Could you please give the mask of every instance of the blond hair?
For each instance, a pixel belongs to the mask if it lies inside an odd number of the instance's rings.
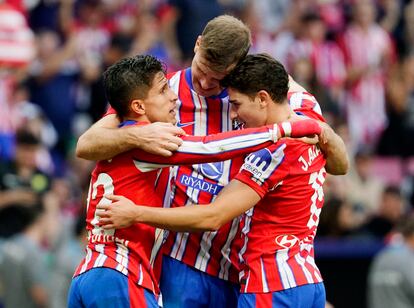
[[[251,34],[249,29],[241,20],[229,15],[221,15],[209,21],[204,29],[201,37],[200,48],[205,59],[210,62],[211,68],[220,72],[225,71],[231,65],[236,64],[246,56],[251,45]]]

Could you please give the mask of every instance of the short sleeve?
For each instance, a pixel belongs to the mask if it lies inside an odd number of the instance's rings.
[[[253,189],[263,198],[265,194],[276,187],[289,173],[289,165],[286,158],[285,152],[287,146],[286,143],[279,143],[279,142],[272,146],[255,152],[247,156],[239,172],[235,178],[249,186]]]

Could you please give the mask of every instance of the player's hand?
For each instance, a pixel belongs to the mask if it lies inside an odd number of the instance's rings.
[[[182,143],[182,139],[177,136],[186,135],[184,130],[169,123],[156,122],[148,125],[142,126],[134,126],[130,128],[131,130],[129,135],[132,139],[131,143],[135,143],[137,147],[149,153],[165,156],[171,156],[178,148]]]
[[[98,204],[96,214],[100,217],[99,221],[99,225],[104,229],[116,229],[125,228],[130,226],[134,224],[139,207],[130,200],[122,196],[112,195],[106,195],[105,198],[110,200],[113,202],[110,204]]]
[[[322,129],[320,134],[319,135],[319,143],[323,145],[327,144],[329,140],[333,138],[333,136],[335,133],[331,127],[328,124],[321,121],[318,121],[321,128]]]
[[[287,121],[277,124],[278,130],[278,138],[289,137],[294,138],[309,137],[313,138],[316,135],[320,135],[322,131],[322,128],[316,120],[309,119],[301,120],[291,122]]]
[[[311,145],[313,145],[318,144],[319,142],[319,137],[316,135],[312,137],[305,137],[299,138],[297,139],[303,142]]]

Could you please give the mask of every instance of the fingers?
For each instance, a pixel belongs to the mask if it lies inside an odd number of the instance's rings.
[[[102,218],[102,216],[99,220],[99,225],[102,226],[107,225],[113,222],[112,221],[110,218]]]
[[[165,150],[171,151],[175,151],[178,150],[179,146],[179,145],[173,142],[167,142],[165,145]]]
[[[104,195],[104,199],[105,198],[112,201],[119,201],[123,199],[124,197],[122,196],[114,195],[108,194],[110,195]],[[99,208],[105,208],[105,205],[104,205],[100,204],[96,207]],[[107,206],[109,207],[109,205],[106,205]]]
[[[179,135],[184,135],[186,134],[184,130],[170,123],[160,122],[156,122],[152,124],[151,124],[155,129],[159,131],[160,130],[172,135],[176,136]]]
[[[106,224],[108,225],[103,225],[102,228],[105,229],[116,229],[114,224]]]
[[[300,138],[300,140],[308,144],[313,145],[317,144],[319,141],[319,139],[317,135],[316,136],[310,137],[306,137]]]
[[[97,206],[97,210],[108,210],[110,208],[110,204],[98,204]]]
[[[95,212],[97,216],[99,216],[101,218],[106,218],[110,217],[110,215],[108,211],[106,210],[96,210],[96,212]]]
[[[177,148],[182,145],[183,141],[182,139],[176,136],[171,136],[168,141],[171,143],[175,144],[176,146],[177,144]]]
[[[167,150],[163,148],[153,148],[151,152],[151,153],[162,156],[167,157],[169,157],[173,155],[173,152],[169,150]],[[148,152],[150,152],[149,150]]]
[[[185,131],[183,129],[176,126],[173,126],[171,129],[170,133],[176,136],[182,135],[186,135]]]

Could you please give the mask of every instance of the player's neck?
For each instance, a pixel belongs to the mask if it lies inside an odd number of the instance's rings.
[[[127,116],[123,118],[123,122],[126,121],[131,121],[142,122],[146,122],[150,123],[150,121],[146,115],[139,116],[137,115],[135,116]]]
[[[269,106],[269,113],[268,119],[266,124],[274,124],[279,123],[285,121],[289,121],[292,116],[293,116],[292,111],[287,101],[282,104],[277,104],[275,103]]]

